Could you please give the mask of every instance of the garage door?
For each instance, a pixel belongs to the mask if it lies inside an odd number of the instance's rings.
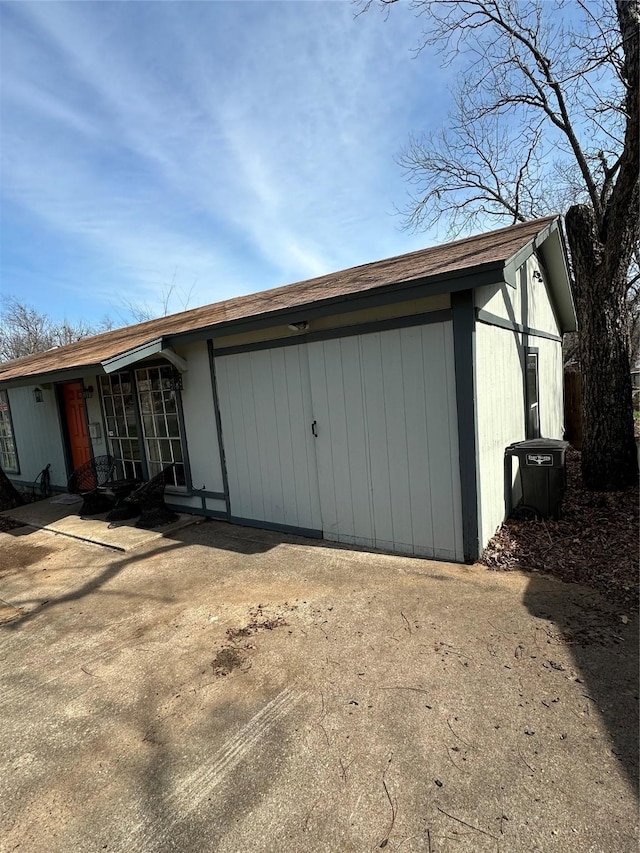
[[[308,534],[320,535],[322,527],[319,498],[315,449],[311,426],[313,422],[306,346],[296,346],[225,356],[216,358],[216,372],[232,521],[258,521],[285,527],[300,528]]]
[[[324,537],[338,541],[460,561],[463,555],[452,330],[450,323],[438,323],[309,344],[309,363],[314,412],[317,423],[316,451]]]
[[[315,531],[334,541],[460,561],[463,556],[452,330],[448,322],[215,358],[232,516],[238,518]]]

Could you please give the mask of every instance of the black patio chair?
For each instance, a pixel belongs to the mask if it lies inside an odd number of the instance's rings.
[[[120,505],[110,512],[107,520],[111,522],[123,520],[140,515],[135,525],[137,528],[150,529],[166,524],[177,519],[178,515],[167,507],[164,501],[165,488],[175,464],[174,462],[161,471],[150,480],[137,488],[122,501]]]
[[[80,495],[83,499],[83,503],[79,511],[79,516],[92,515],[107,511],[112,503],[103,495],[99,493],[98,487],[104,485],[113,477],[116,466],[115,460],[109,454],[93,458],[76,468],[67,482],[67,492]]]

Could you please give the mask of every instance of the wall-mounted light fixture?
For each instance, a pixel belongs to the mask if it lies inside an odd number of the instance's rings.
[[[35,402],[38,403],[42,403],[44,398],[42,388],[38,387],[34,387],[34,394]]]
[[[309,327],[308,321],[300,321],[288,324],[288,328],[293,331],[297,331],[301,332],[303,331],[307,331]]]
[[[94,391],[94,387],[91,385],[87,386],[83,389],[83,397],[86,399],[90,399],[93,397]]]
[[[535,270],[532,275],[533,279],[537,281],[541,282],[543,281],[543,277],[541,273],[537,270]]]

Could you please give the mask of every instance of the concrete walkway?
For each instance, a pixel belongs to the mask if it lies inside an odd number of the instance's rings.
[[[74,495],[62,494],[1,513],[0,515],[10,517],[29,526],[91,543],[105,546],[120,551],[126,552],[159,539],[196,521],[198,517],[181,513],[176,521],[153,530],[136,529],[135,518],[130,521],[120,522],[112,524],[106,522],[106,513],[94,516],[82,518],[77,514],[83,500]]]
[[[27,527],[0,535],[0,656],[2,671],[0,746],[0,850],[51,853],[118,851],[122,853],[285,851],[425,851],[429,853],[548,853],[623,853],[637,850],[637,618],[616,612],[594,592],[538,576],[493,574],[483,569],[365,552],[206,521],[122,553]]]

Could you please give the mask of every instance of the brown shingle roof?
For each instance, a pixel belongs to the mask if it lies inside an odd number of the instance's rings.
[[[557,217],[546,217],[457,241],[362,265],[312,279],[246,296],[242,296],[161,318],[99,334],[46,352],[32,355],[0,365],[0,382],[26,377],[34,377],[67,369],[91,367],[118,355],[164,337],[216,326],[225,323],[258,317],[265,314],[365,292],[391,285],[409,283],[415,280],[473,270],[480,266],[503,263],[533,240],[539,232]]]

